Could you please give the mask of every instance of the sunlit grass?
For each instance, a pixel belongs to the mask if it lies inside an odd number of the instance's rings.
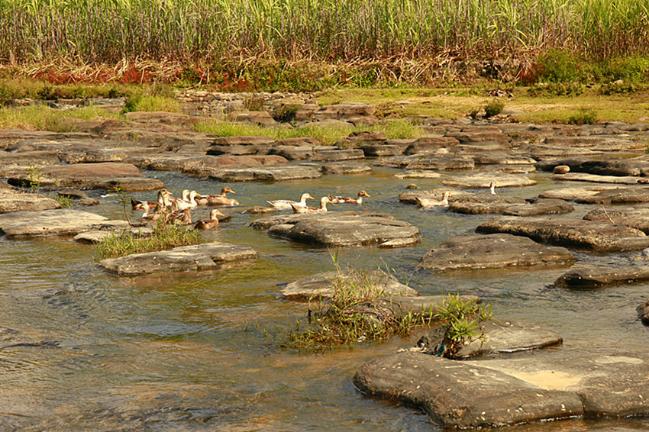
[[[94,106],[77,108],[64,110],[58,109],[54,109],[44,105],[32,105],[23,107],[10,107],[0,108],[0,128],[13,128],[31,130],[42,130],[60,132],[66,132],[78,130],[77,126],[77,122],[82,120],[105,119],[118,119],[119,115]]]
[[[384,133],[386,137],[391,139],[402,138],[416,138],[423,134],[421,128],[406,120],[400,119],[390,119],[371,126],[354,126],[350,124],[338,123],[327,123],[293,127],[285,125],[271,126],[260,126],[248,123],[236,122],[227,122],[216,120],[208,120],[200,122],[195,127],[197,131],[222,137],[237,136],[260,136],[279,140],[288,138],[309,137],[314,138],[325,144],[334,144],[354,132],[371,131]]]

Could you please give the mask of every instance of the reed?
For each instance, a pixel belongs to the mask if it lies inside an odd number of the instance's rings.
[[[392,62],[396,59],[446,58],[481,59],[516,56],[523,58],[555,46],[589,58],[599,59],[649,53],[649,0],[262,0],[0,0],[0,63],[19,63],[53,61],[63,58],[82,64],[119,64],[126,59],[144,59],[206,62],[213,65],[225,60],[248,64],[261,58],[293,61],[302,59],[323,61],[328,63],[373,60]]]

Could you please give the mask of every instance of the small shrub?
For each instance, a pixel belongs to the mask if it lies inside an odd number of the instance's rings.
[[[582,94],[584,90],[584,86],[582,84],[574,82],[567,82],[563,83],[540,83],[528,89],[528,95],[533,97],[550,96],[577,96]]]
[[[309,325],[304,329],[299,321],[295,329],[289,334],[286,346],[302,350],[321,351],[344,345],[348,346],[358,343],[383,341],[395,334],[406,335],[418,326],[430,324],[433,320],[433,313],[429,311],[397,317],[390,307],[389,299],[378,285],[373,273],[351,270],[343,274],[338,266],[338,276],[333,283],[333,295],[329,301],[317,301],[314,312],[309,311]]]
[[[264,98],[260,96],[253,95],[245,98],[243,102],[244,108],[249,111],[264,111],[264,106],[265,102]]]
[[[619,58],[611,60],[604,65],[604,73],[605,77],[612,81],[622,80],[627,82],[636,83],[645,82],[649,77],[649,58],[637,56],[631,56],[633,57]]]
[[[30,166],[27,171],[27,178],[29,187],[32,192],[36,192],[39,188],[41,183],[42,175],[41,168],[34,166]]]
[[[484,115],[485,118],[490,118],[502,113],[502,112],[504,108],[504,104],[502,101],[498,100],[494,100],[490,102],[484,107],[485,114]]]
[[[595,111],[591,110],[582,109],[579,113],[573,115],[568,118],[568,124],[577,125],[591,125],[596,123],[597,117]]]
[[[538,60],[540,68],[539,78],[544,81],[555,82],[570,82],[577,81],[582,78],[579,65],[580,61],[571,53],[567,51],[555,49],[551,49],[540,56]]]
[[[177,112],[181,111],[180,103],[175,99],[164,96],[142,95],[136,94],[128,97],[125,103],[122,113],[133,112],[154,112],[158,111],[169,112]]]
[[[201,242],[201,237],[198,231],[181,226],[169,224],[166,224],[160,220],[154,228],[153,233],[150,237],[137,237],[129,231],[125,231],[112,234],[99,243],[96,248],[96,255],[98,260],[124,256],[136,253],[140,253],[165,250],[180,246],[185,246],[197,244]]]
[[[444,336],[437,351],[441,355],[451,357],[459,350],[464,342],[478,336],[481,323],[492,318],[492,310],[490,305],[482,305],[473,300],[467,300],[458,295],[449,294],[442,306],[434,316],[435,319],[441,321],[444,325],[445,329]]]
[[[272,115],[273,119],[279,122],[284,123],[290,123],[295,121],[296,116],[299,106],[297,105],[283,105],[273,110]]]
[[[614,82],[602,85],[599,90],[600,94],[605,95],[628,94],[633,93],[637,91],[637,87],[632,83],[626,82],[620,80]]]
[[[68,208],[72,207],[73,203],[73,202],[72,198],[66,196],[62,196],[60,195],[54,198],[59,204],[62,208]]]

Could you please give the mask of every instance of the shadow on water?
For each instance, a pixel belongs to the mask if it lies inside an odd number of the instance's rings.
[[[325,430],[438,431],[425,414],[392,404],[365,398],[352,386],[351,377],[362,362],[393,352],[410,341],[396,339],[385,345],[309,355],[282,350],[279,346],[284,334],[306,313],[305,305],[279,300],[279,284],[332,268],[331,251],[288,242],[248,227],[251,216],[238,214],[208,238],[255,247],[261,258],[254,264],[222,272],[153,275],[139,278],[117,278],[96,267],[91,246],[77,244],[70,239],[45,239],[29,241],[0,241],[0,327],[16,330],[10,336],[25,341],[57,341],[54,346],[20,346],[0,350],[0,430],[131,430],[316,431]],[[352,194],[363,188],[372,194],[364,209],[391,213],[420,227],[423,239],[416,247],[400,249],[355,248],[339,250],[339,260],[345,265],[366,268],[387,267],[424,294],[455,292],[478,294],[493,305],[496,315],[538,323],[562,333],[566,349],[575,350],[588,346],[642,348],[646,331],[635,319],[634,307],[645,297],[646,286],[641,285],[586,292],[574,292],[548,287],[562,270],[469,273],[440,276],[415,269],[426,250],[451,236],[472,232],[486,216],[453,215],[445,212],[424,212],[398,202],[397,196],[408,183],[417,182],[422,189],[439,186],[436,180],[397,180],[391,170],[380,170],[369,176],[327,176],[317,180],[270,184],[233,184],[243,207],[262,204],[269,199],[295,199],[304,191],[316,196],[333,193]],[[647,430],[649,422],[598,422],[574,421],[509,429],[516,432],[558,431],[618,431]],[[161,178],[174,192],[186,188],[212,193],[224,186],[218,182],[194,179],[170,173],[148,173]],[[118,197],[111,196],[93,211],[112,217],[122,217]],[[503,190],[499,193],[530,197],[553,185],[542,180],[537,187]]]

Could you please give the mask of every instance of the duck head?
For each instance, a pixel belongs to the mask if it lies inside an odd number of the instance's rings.
[[[227,193],[236,194],[236,192],[232,189],[229,187],[224,187],[223,189],[222,187],[221,193],[222,195],[226,195]]]
[[[357,195],[360,199],[360,197],[364,197],[369,198],[370,196],[366,191],[362,190],[360,192],[359,191]]]
[[[212,209],[210,213],[210,220],[218,220],[219,216],[223,217],[224,216],[225,216],[222,212],[217,209]]]

